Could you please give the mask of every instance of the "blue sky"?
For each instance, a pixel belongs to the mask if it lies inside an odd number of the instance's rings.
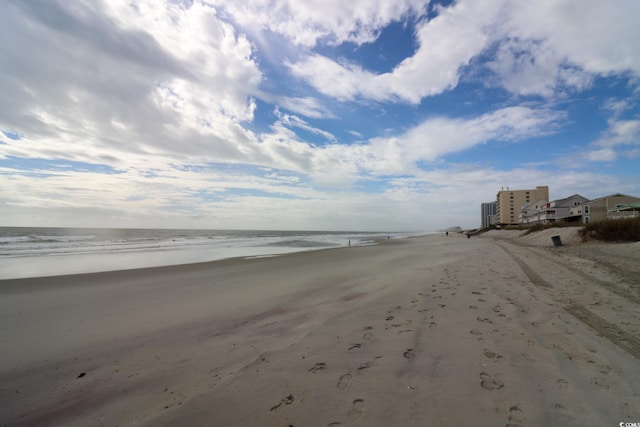
[[[186,1],[80,1],[26,0],[1,2],[0,11],[0,225],[345,230],[435,230],[454,225],[477,227],[480,223],[480,203],[493,200],[500,187],[529,188],[548,184],[552,200],[578,193],[590,199],[617,192],[640,196],[640,32],[640,1],[558,0],[554,1],[496,0],[425,1],[409,0],[320,0]]]

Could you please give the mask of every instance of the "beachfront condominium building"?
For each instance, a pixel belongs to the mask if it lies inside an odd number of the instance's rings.
[[[518,190],[503,189],[497,193],[496,208],[496,224],[501,225],[517,225],[519,221],[520,212],[523,205],[542,200],[549,201],[549,191],[548,186],[538,186],[534,189]]]
[[[481,228],[485,229],[497,223],[496,222],[496,202],[481,203]]]

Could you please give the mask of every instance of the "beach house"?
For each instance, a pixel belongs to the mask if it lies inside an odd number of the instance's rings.
[[[567,220],[571,222],[575,222],[586,223],[608,219],[624,218],[635,215],[636,209],[633,207],[640,202],[640,198],[619,193],[615,193],[575,205],[570,210]]]
[[[547,224],[559,221],[566,221],[571,214],[571,208],[585,203],[590,200],[578,194],[575,194],[563,199],[559,199],[548,202],[542,200],[523,205],[519,219],[519,223],[523,225],[538,224]]]

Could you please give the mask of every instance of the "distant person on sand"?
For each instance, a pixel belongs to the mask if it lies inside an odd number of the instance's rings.
[[[448,235],[448,231],[445,232],[446,237],[448,237],[449,233]]]

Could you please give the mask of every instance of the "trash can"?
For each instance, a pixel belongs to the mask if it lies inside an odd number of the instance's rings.
[[[556,235],[557,236],[552,236],[551,238],[555,247],[557,247],[562,246],[562,242],[560,236]]]

